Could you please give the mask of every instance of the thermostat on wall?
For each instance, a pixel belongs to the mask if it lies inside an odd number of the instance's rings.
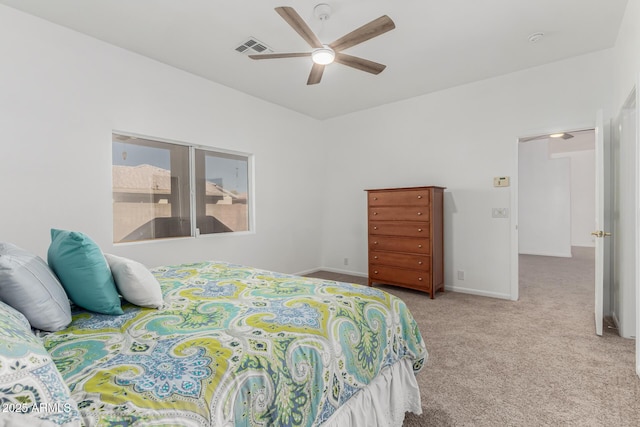
[[[509,187],[510,185],[510,178],[508,177],[494,177],[493,182],[493,186],[496,187]]]

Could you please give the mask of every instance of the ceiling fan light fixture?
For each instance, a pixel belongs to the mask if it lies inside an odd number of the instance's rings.
[[[326,65],[330,64],[334,61],[335,57],[335,51],[326,45],[321,48],[314,49],[311,55],[311,57],[314,63],[322,65]]]

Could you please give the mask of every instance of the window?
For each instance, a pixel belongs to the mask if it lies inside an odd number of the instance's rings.
[[[246,231],[250,230],[249,205],[249,176],[250,156],[245,154],[228,153],[202,148],[113,133],[112,141],[113,207],[113,238],[116,243],[229,232]]]
[[[244,156],[220,153],[201,149],[195,149],[196,204],[196,224],[200,234],[206,234],[222,232],[245,231],[249,229],[247,204],[248,190],[248,159]]]

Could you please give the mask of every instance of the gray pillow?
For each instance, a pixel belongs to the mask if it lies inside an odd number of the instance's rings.
[[[64,289],[55,275],[44,261],[39,257],[10,243],[0,243],[0,299],[22,313],[28,320],[32,327],[47,331],[57,331],[69,325],[71,321],[71,314],[69,301]]]

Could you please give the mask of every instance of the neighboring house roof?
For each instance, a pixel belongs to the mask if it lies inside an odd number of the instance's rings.
[[[149,165],[146,164],[137,166],[124,166],[112,165],[112,174],[113,192],[139,193],[170,194],[170,171]]]
[[[112,177],[113,193],[164,194],[170,195],[171,190],[171,178],[170,171],[165,169],[146,164],[133,166],[112,165]],[[246,199],[246,194],[240,195],[235,194],[212,182],[206,182],[206,196],[229,197],[235,200],[242,200]]]

